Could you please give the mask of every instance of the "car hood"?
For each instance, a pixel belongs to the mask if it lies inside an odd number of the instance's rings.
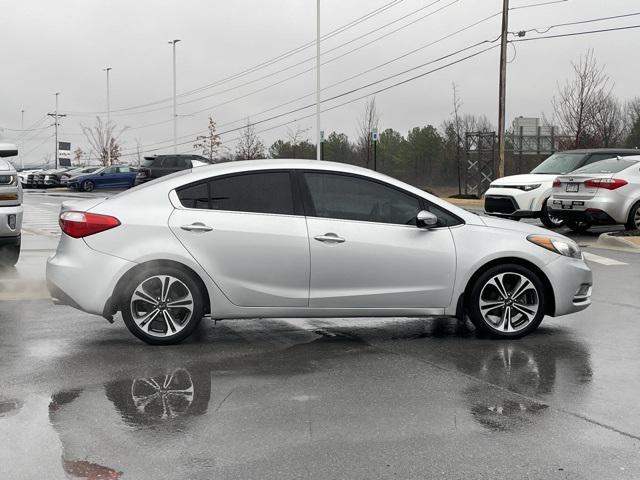
[[[521,175],[516,175],[504,177],[493,181],[491,184],[493,186],[517,185],[521,185],[545,183],[547,182],[552,183],[554,179],[559,175],[557,174],[519,174]]]
[[[489,227],[498,228],[515,232],[520,232],[527,235],[533,234],[550,235],[559,238],[568,239],[568,238],[550,230],[527,223],[487,216],[481,216],[482,221]]]

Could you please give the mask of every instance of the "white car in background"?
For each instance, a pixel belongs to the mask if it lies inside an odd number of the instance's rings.
[[[14,266],[19,258],[21,243],[21,229],[23,213],[22,200],[23,196],[22,189],[17,173],[13,165],[4,158],[0,158],[0,266]],[[12,144],[0,143],[0,157],[7,157],[16,156],[18,152],[16,146]]]
[[[261,160],[231,162],[184,170],[153,181],[107,199],[94,199],[64,205],[60,217],[62,235],[56,253],[47,261],[47,284],[54,300],[111,320],[119,310],[129,331],[149,344],[177,343],[191,334],[205,314],[215,319],[269,317],[468,316],[480,330],[502,338],[519,338],[536,329],[545,315],[558,316],[582,310],[590,304],[592,276],[575,241],[535,226],[478,216],[416,188],[382,174],[350,165],[310,160]]]
[[[548,201],[548,209],[553,215],[566,220],[578,231],[587,230],[591,225],[598,224],[602,225],[621,224],[628,230],[640,230],[640,155],[633,157],[619,157],[594,163],[579,169],[570,174],[557,177],[553,185],[553,195]]]
[[[553,154],[528,174],[524,174],[504,177],[493,181],[485,194],[484,210],[487,214],[515,220],[523,218],[539,218],[547,228],[556,228],[561,226],[565,223],[565,219],[552,215],[547,208],[547,201],[552,194],[553,182],[557,176],[570,172],[587,165],[609,158],[620,156],[637,155],[639,150],[627,149],[587,149],[558,152]]]

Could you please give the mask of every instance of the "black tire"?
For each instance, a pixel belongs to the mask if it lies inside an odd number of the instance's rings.
[[[514,339],[523,337],[537,329],[545,314],[546,308],[546,302],[544,286],[538,275],[525,267],[515,264],[504,264],[495,266],[482,273],[470,287],[470,291],[467,301],[467,312],[470,319],[479,332],[497,338],[509,338]],[[514,316],[510,318],[515,321],[526,319],[524,323],[520,326],[509,323],[514,327],[514,331],[505,331],[497,327],[490,320],[486,320],[481,310],[480,303],[483,291],[493,278],[504,273],[507,284],[507,293],[512,283],[517,294],[518,285],[512,282],[513,278],[523,277],[530,282],[532,289],[535,289],[535,299],[537,303],[537,309],[534,315],[526,317],[514,309]],[[491,310],[502,317],[505,307],[497,307],[485,311],[487,315]],[[522,299],[525,292],[530,299],[534,298],[532,290],[528,289],[515,299]],[[508,304],[527,305],[527,310],[532,302],[526,303],[527,298],[520,303],[512,301]],[[491,300],[502,304],[501,299]],[[487,290],[489,293],[490,286]]]
[[[90,192],[94,190],[95,186],[94,182],[90,180],[86,180],[82,182],[82,190],[86,192]]]
[[[123,319],[125,324],[131,333],[148,344],[157,345],[167,345],[179,343],[189,336],[197,327],[204,315],[205,309],[201,283],[185,270],[172,266],[163,266],[141,271],[134,275],[119,294]],[[139,318],[141,312],[132,312],[132,298],[138,286],[148,281],[158,284],[154,278],[158,276],[169,276],[173,277],[183,284],[180,288],[185,287],[192,298],[192,311],[189,317],[184,320],[184,324],[178,321],[177,325],[182,329],[171,335],[165,335],[169,330],[168,321],[159,316],[149,323],[149,329],[155,328],[156,335],[144,332],[135,321],[134,314]],[[153,308],[147,301],[149,311]],[[165,330],[163,335],[162,330],[163,324]],[[165,306],[165,310],[173,310]],[[174,309],[172,315],[177,314]],[[158,326],[153,326],[155,321]]]
[[[547,207],[546,200],[543,205],[540,217],[541,222],[548,228],[551,229],[558,228],[564,225],[565,221],[561,219],[550,216]]]
[[[640,201],[631,207],[627,221],[625,225],[625,230],[640,230]]]
[[[580,234],[581,233],[585,233],[592,226],[591,222],[585,221],[569,220],[571,221],[567,221],[566,225],[572,232]]]
[[[16,265],[19,259],[20,252],[21,246],[19,242],[17,245],[8,245],[0,248],[0,267],[12,267]]]

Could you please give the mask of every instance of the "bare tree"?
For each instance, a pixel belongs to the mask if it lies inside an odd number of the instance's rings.
[[[622,105],[617,98],[610,93],[603,93],[596,104],[593,116],[594,135],[600,145],[605,148],[619,145],[623,139],[625,124]]]
[[[594,120],[600,100],[608,94],[609,78],[604,72],[604,67],[599,67],[592,51],[588,50],[578,63],[572,62],[574,73],[573,79],[568,79],[563,86],[558,85],[558,95],[553,98],[552,103],[556,117],[565,134],[571,136],[574,149],[594,144],[595,130]]]
[[[358,134],[356,142],[357,146],[366,166],[369,166],[371,159],[372,144],[371,139],[371,134],[373,130],[378,128],[379,121],[379,117],[376,106],[375,97],[374,97],[366,101],[364,112],[358,126]]]
[[[193,148],[201,151],[203,156],[208,159],[210,163],[214,163],[215,160],[221,148],[222,143],[220,139],[220,135],[217,133],[216,124],[211,115],[208,118],[208,131],[207,135],[201,135],[196,137],[196,143],[194,143]]]
[[[96,117],[96,124],[92,128],[81,125],[82,130],[90,146],[90,152],[94,152],[102,165],[107,165],[109,157],[108,152],[108,148],[110,152],[111,163],[118,163],[121,153],[121,145],[119,140],[124,131],[128,128],[124,127],[118,130],[113,122],[107,123],[103,122],[100,117]]]
[[[624,115],[625,130],[624,134],[625,138],[625,143],[627,147],[636,148],[640,147],[640,97],[636,97],[626,103]]]
[[[74,150],[73,155],[74,155],[73,162],[77,165],[81,165],[83,159],[85,155],[85,152],[79,147],[78,147]]]
[[[241,136],[236,148],[236,160],[245,160],[256,159],[265,157],[265,147],[260,137],[255,134],[255,130],[248,117],[247,119],[247,123],[241,134]]]
[[[135,156],[136,160],[136,166],[140,166],[142,162],[143,158],[142,149],[142,144],[140,139],[136,138],[135,140],[136,148]]]

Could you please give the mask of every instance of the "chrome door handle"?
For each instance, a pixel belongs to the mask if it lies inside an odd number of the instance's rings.
[[[314,239],[321,242],[330,243],[344,243],[345,239],[340,237],[334,233],[325,233],[327,234],[315,236]]]
[[[203,223],[199,222],[196,222],[189,225],[184,225],[180,227],[182,229],[186,231],[203,232],[208,232],[213,230],[213,228],[208,226]]]

